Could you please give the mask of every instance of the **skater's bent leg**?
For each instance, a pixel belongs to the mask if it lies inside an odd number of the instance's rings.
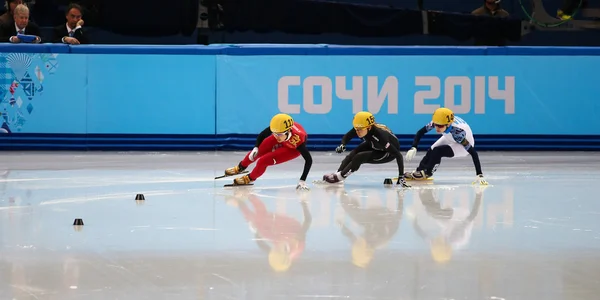
[[[374,152],[374,151],[370,150],[372,151],[363,151],[356,154],[349,163],[344,169],[340,171],[341,175],[345,178],[351,174],[359,170],[360,166],[364,163],[370,161]]]
[[[418,169],[417,167],[416,171],[419,172],[426,169],[429,164],[429,160],[431,159],[431,151],[434,149],[448,144],[448,141],[442,136],[429,148],[426,154],[422,159],[419,164]]]
[[[258,148],[258,152],[254,160],[255,163],[260,157],[273,152],[273,149],[278,143],[276,139],[273,135],[268,136],[270,137],[265,138],[259,146]],[[246,155],[242,161],[240,162],[239,166],[244,169],[248,167],[248,166],[254,162],[249,159],[249,156],[251,152],[251,151],[246,154]]]
[[[427,176],[432,176],[435,171],[437,167],[441,162],[442,157],[448,157],[450,158],[454,156],[454,152],[450,145],[443,145],[437,147],[430,150],[426,156],[430,156],[429,157],[423,168],[420,170],[423,170]]]
[[[340,172],[346,168],[351,162],[355,155],[357,154],[356,149],[355,149],[347,155],[345,157],[342,161],[337,171]]]
[[[256,165],[252,171],[249,175],[250,179],[253,181],[257,179],[262,176],[268,167],[274,165],[283,163],[296,158],[300,156],[300,152],[295,149],[287,148],[283,147],[271,152],[266,154],[262,156],[256,161]]]
[[[429,148],[425,155],[420,162],[419,165],[416,170],[418,171],[425,170],[425,169],[428,164],[429,160],[431,156],[430,155],[432,150],[433,149]]]
[[[357,154],[364,151],[368,151],[372,150],[371,144],[364,142],[354,149],[344,158],[339,167],[337,171],[340,172],[347,168],[348,166]]]
[[[391,162],[397,159],[392,155],[386,151],[374,150],[372,154],[370,159],[364,163],[371,164],[383,164]]]

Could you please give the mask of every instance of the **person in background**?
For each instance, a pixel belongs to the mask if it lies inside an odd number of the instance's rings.
[[[70,4],[65,11],[65,15],[67,22],[58,26],[54,28],[52,42],[55,43],[61,43],[74,45],[81,44],[89,44],[89,38],[84,34],[82,26],[84,25],[84,21],[82,17],[83,10],[81,6],[77,4]]]
[[[5,6],[6,12],[0,16],[0,25],[5,24],[13,24],[14,22],[13,14],[15,9],[17,5],[22,4],[23,4],[23,0],[8,0],[5,2]]]
[[[501,5],[500,4],[501,0],[484,0],[484,5],[474,10],[471,14],[476,15],[486,15],[496,17],[507,17],[510,15],[509,14],[506,10],[502,9]]]
[[[21,43],[22,41],[18,38],[17,34],[26,35],[31,35],[36,37],[33,43],[41,43],[40,30],[39,26],[33,22],[29,21],[29,9],[25,4],[20,4],[15,7],[13,16],[14,18],[14,22],[0,25],[0,41],[14,43]]]
[[[504,18],[509,17],[509,13],[502,8],[500,4],[501,0],[484,0],[484,4],[480,7],[474,10],[471,14],[478,16],[487,16],[497,18]],[[506,46],[506,39],[501,33],[490,31],[492,32],[478,33],[475,37],[475,45],[480,46]]]

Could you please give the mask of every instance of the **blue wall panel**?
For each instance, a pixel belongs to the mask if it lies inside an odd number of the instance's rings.
[[[87,55],[88,76],[87,97],[88,102],[87,123],[87,132],[93,134],[214,134],[215,114],[215,74],[215,56],[169,55],[135,55],[125,54],[105,55],[97,55]]]
[[[254,133],[263,128],[271,116],[279,111],[291,114],[312,134],[342,134],[350,129],[353,114],[362,110],[368,110],[375,114],[377,121],[386,124],[398,134],[411,134],[430,120],[431,113],[439,106],[449,107],[469,122],[477,134],[598,134],[594,114],[600,107],[596,99],[600,92],[600,85],[591,83],[600,64],[600,56],[545,56],[541,57],[523,56],[300,56],[221,56],[217,57],[218,96],[217,133]],[[248,113],[248,107],[261,107]],[[240,105],[240,99],[244,99],[245,105]],[[561,66],[559,74],[555,66]]]
[[[109,149],[128,150],[145,149],[168,150],[250,149],[253,145],[256,134],[267,126],[272,115],[281,112],[289,113],[308,130],[310,138],[309,149],[330,150],[338,144],[342,134],[350,129],[353,114],[363,109],[373,112],[379,122],[386,124],[399,135],[403,149],[408,148],[416,131],[428,121],[433,110],[440,106],[450,107],[470,123],[475,132],[478,148],[484,150],[541,150],[600,150],[600,129],[595,125],[600,91],[596,73],[600,66],[600,48],[454,47],[372,47],[317,45],[130,46],[0,45],[0,108],[3,134],[0,138],[0,149]],[[438,136],[429,133],[422,142],[424,148]]]

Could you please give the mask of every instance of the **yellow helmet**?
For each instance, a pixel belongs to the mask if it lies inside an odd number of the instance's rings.
[[[270,128],[271,132],[276,133],[282,133],[287,131],[294,125],[294,121],[292,117],[286,114],[277,114],[271,119],[270,124]]]
[[[435,262],[440,263],[445,263],[451,260],[452,256],[452,250],[451,246],[447,243],[443,237],[435,237],[431,242],[430,248],[432,257]]]
[[[434,124],[443,125],[448,125],[453,123],[454,121],[454,114],[451,109],[445,108],[440,108],[436,109],[432,117],[432,121]]]
[[[290,268],[292,264],[292,260],[289,255],[289,254],[282,250],[277,248],[278,247],[273,247],[270,251],[268,257],[269,264],[272,269],[277,272],[285,272]]]
[[[352,257],[352,263],[356,266],[363,268],[366,268],[370,263],[373,258],[374,254],[374,249],[368,245],[364,238],[360,237],[355,240],[352,246],[352,251],[351,249]]]
[[[369,112],[363,111],[357,113],[354,117],[353,122],[353,127],[356,129],[360,129],[369,127],[375,124],[375,119],[373,115]]]

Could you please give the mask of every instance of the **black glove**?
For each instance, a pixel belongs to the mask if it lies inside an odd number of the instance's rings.
[[[341,153],[345,151],[346,149],[345,145],[344,144],[340,144],[335,150],[337,153]]]

